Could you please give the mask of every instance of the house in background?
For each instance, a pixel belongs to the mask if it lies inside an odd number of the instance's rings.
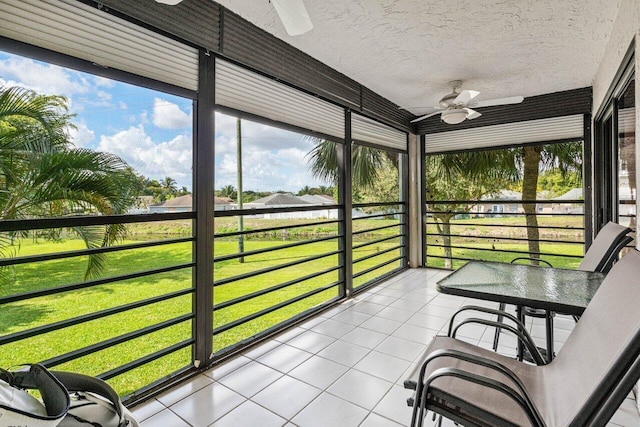
[[[488,217],[500,217],[504,215],[515,214],[524,212],[522,205],[518,202],[522,200],[522,193],[509,190],[501,190],[499,194],[483,197],[482,200],[486,202],[479,203],[476,208],[479,217],[487,216]]]
[[[291,207],[302,207],[307,208],[316,205],[332,205],[336,203],[333,199],[326,196],[307,195],[299,197],[289,193],[276,193],[243,205],[244,209],[293,208]],[[339,216],[337,210],[333,209],[319,209],[317,210],[307,210],[283,212],[271,212],[254,215],[252,217],[268,219],[312,219],[331,218],[335,219]]]
[[[193,199],[191,194],[180,196],[156,205],[149,206],[149,213],[185,212],[192,211],[193,209]],[[226,199],[214,196],[214,210],[218,211],[234,209],[234,205]]]
[[[575,188],[553,199],[556,202],[552,204],[552,213],[583,214],[584,212],[584,202],[576,202],[584,199],[582,188]]]

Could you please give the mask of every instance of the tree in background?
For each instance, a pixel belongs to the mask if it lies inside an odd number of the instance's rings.
[[[541,171],[558,170],[563,176],[568,172],[580,172],[582,165],[582,142],[567,142],[554,144],[526,146],[510,149],[514,162],[512,172],[522,170],[522,200],[537,201],[538,180]],[[540,251],[538,222],[535,203],[524,203],[523,208],[525,213],[529,251],[530,257],[539,258]],[[538,264],[536,260],[532,263]]]
[[[166,177],[162,179],[160,183],[162,188],[169,194],[174,193],[178,193],[178,189],[176,180],[168,176],[166,176]]]
[[[474,205],[485,196],[497,194],[509,182],[509,176],[504,174],[499,170],[484,170],[478,167],[471,166],[479,161],[478,157],[487,156],[487,152],[472,153],[467,151],[462,153],[431,155],[426,156],[425,162],[426,176],[426,195],[428,210],[436,222],[436,227],[443,240],[444,262],[444,268],[452,268],[451,227],[451,220],[457,215],[470,212]],[[449,203],[441,203],[429,204],[430,201],[446,201]],[[485,164],[482,162],[477,165]]]
[[[580,141],[563,143],[531,145],[495,150],[487,150],[464,154],[464,158],[458,159],[461,163],[464,170],[476,177],[483,177],[501,180],[505,188],[516,182],[521,182],[522,200],[531,202],[523,204],[527,229],[528,248],[529,254],[532,258],[539,258],[540,251],[538,222],[536,207],[538,180],[541,173],[554,170],[558,171],[562,176],[572,173],[580,173],[582,165],[582,145]],[[448,169],[456,170],[456,155],[446,155],[444,162],[445,167],[444,172]],[[537,265],[537,260],[532,262]]]
[[[386,157],[385,151],[366,146],[358,145],[353,145],[352,152],[352,184],[354,188],[369,188],[375,185],[379,170],[384,166],[384,161]],[[318,140],[318,142],[314,147],[307,155],[308,160],[313,176],[333,185],[337,185],[338,177],[338,143],[327,140]]]
[[[236,200],[237,196],[237,192],[235,188],[232,185],[223,186],[220,190],[216,191],[216,196]]]
[[[73,128],[72,115],[68,113],[68,101],[62,96],[46,96],[18,87],[0,87],[0,220],[8,220],[86,214],[112,215],[125,213],[134,203],[136,198],[137,178],[125,162],[115,155],[75,147],[69,140],[68,129]],[[88,248],[109,246],[123,237],[126,229],[122,223],[101,227],[75,227],[70,229],[83,240]],[[96,277],[104,268],[104,254],[89,255],[85,278]],[[56,233],[53,229],[48,236],[55,239]],[[5,249],[7,241],[2,242]]]

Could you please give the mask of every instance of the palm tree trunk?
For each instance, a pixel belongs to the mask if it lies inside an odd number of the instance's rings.
[[[523,173],[522,196],[522,200],[536,200],[537,186],[539,174],[539,166],[541,158],[542,146],[528,146],[523,148],[524,152],[523,161]],[[528,240],[529,256],[533,258],[539,258],[540,247],[539,242],[539,234],[535,203],[525,203],[523,208],[526,215],[527,235]],[[538,261],[533,261],[533,265],[538,265]]]
[[[453,216],[449,214],[443,214],[439,215],[436,215],[436,219],[442,223],[442,228],[438,223],[437,226],[439,234],[443,237],[444,265],[444,269],[452,269],[452,262],[451,233],[451,227],[450,220]]]

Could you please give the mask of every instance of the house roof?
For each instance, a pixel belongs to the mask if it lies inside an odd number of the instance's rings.
[[[185,195],[177,197],[168,200],[156,206],[169,207],[186,207],[191,208],[193,204],[192,201],[192,195]]]
[[[555,198],[552,200],[582,200],[583,198],[583,189],[581,188],[574,188],[563,194],[562,195]]]
[[[522,193],[516,191],[508,190],[502,190],[496,195],[492,195],[484,196],[480,199],[482,200],[522,200]]]
[[[255,204],[259,204],[268,206],[289,205],[305,205],[310,203],[298,197],[291,194],[285,193],[277,193],[256,200],[244,205]]]
[[[330,196],[326,195],[314,195],[307,194],[300,196],[296,196],[300,199],[313,204],[336,204],[336,202],[334,198]]]
[[[193,204],[193,198],[191,194],[181,196],[170,199],[160,204],[156,205],[157,206],[176,208],[192,208]],[[229,205],[230,203],[228,200],[214,196],[214,205]]]

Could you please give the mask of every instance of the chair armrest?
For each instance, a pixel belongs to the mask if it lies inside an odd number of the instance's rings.
[[[554,267],[547,261],[539,258],[525,257],[517,257],[509,262],[513,264],[516,261],[523,260],[536,261],[541,262],[545,264],[549,267]]]
[[[540,366],[546,364],[532,337],[530,335],[525,329],[519,330],[510,325],[500,322],[493,321],[485,319],[473,318],[468,318],[459,323],[453,330],[449,336],[452,338],[456,337],[457,330],[462,326],[466,324],[470,324],[474,323],[504,329],[514,334],[527,349],[530,353],[536,365]]]
[[[451,318],[449,323],[448,336],[451,336],[452,331],[453,327],[453,322],[456,316],[461,313],[465,311],[476,311],[490,314],[499,315],[507,318],[513,322],[517,325],[518,329],[526,331],[526,328],[519,319],[509,313],[505,312],[506,311],[480,306],[470,305],[468,306],[464,306],[454,313]]]
[[[516,374],[502,364],[493,360],[480,356],[471,354],[456,350],[450,349],[443,349],[435,351],[428,355],[421,367],[416,390],[416,400],[414,404],[412,423],[413,426],[413,418],[415,418],[418,404],[422,407],[424,400],[423,394],[426,398],[426,393],[433,376],[438,370],[434,371],[426,382],[424,378],[428,364],[434,360],[443,357],[449,357],[454,358],[478,365],[483,366],[496,371],[508,377],[517,387],[522,394],[527,406],[530,406],[531,411],[539,417],[540,416],[534,404],[531,400],[523,384]],[[420,397],[421,402],[417,402]]]

